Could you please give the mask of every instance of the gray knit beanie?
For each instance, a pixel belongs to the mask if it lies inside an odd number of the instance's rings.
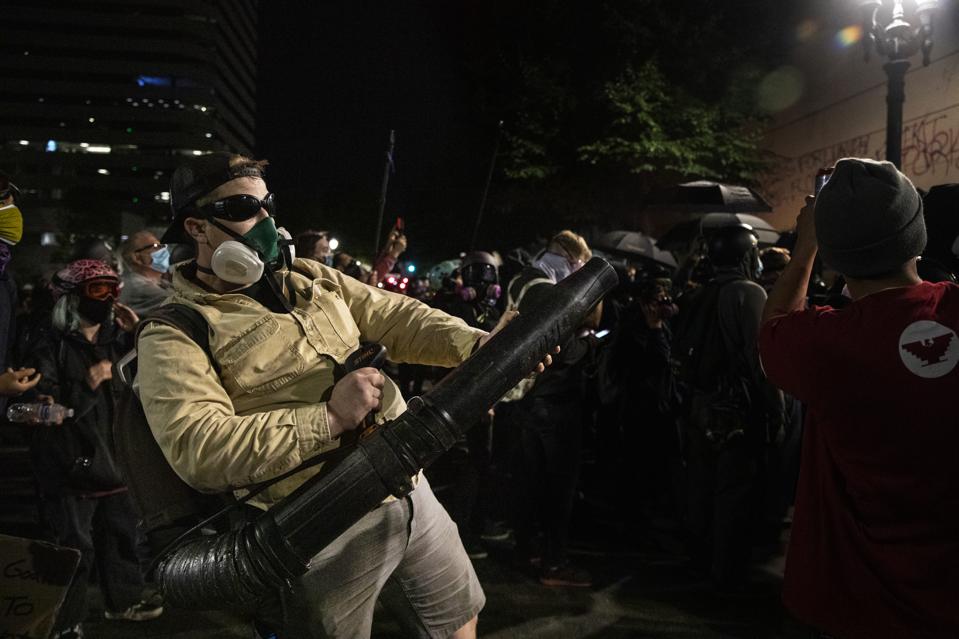
[[[821,190],[815,204],[816,234],[822,259],[829,266],[844,275],[856,278],[869,278],[894,271],[923,252],[927,239],[921,199],[911,181],[890,162],[879,162],[867,159],[845,158],[838,161],[828,182]]]

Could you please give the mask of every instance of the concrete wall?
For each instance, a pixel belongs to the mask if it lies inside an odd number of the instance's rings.
[[[847,156],[885,159],[886,77],[882,67],[885,60],[874,52],[869,62],[864,62],[862,41],[855,41],[855,29],[841,30],[861,24],[857,0],[819,0],[811,2],[807,16],[797,27],[800,43],[795,47],[790,68],[779,75],[781,82],[769,84],[773,102],[795,90],[798,100],[776,113],[764,145],[775,157],[772,168],[762,181],[762,190],[775,208],[769,222],[781,229],[791,228],[806,195],[812,192],[815,171]],[[903,170],[920,188],[947,182],[959,182],[959,0],[942,0],[934,24],[934,45],[931,65],[923,68],[920,53],[911,59],[912,65],[906,77],[903,137]],[[912,3],[906,0],[907,11]]]

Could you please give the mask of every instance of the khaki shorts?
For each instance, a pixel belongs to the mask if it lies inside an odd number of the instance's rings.
[[[460,540],[456,526],[436,499],[425,477],[421,475],[416,489],[406,498],[382,504],[355,524],[311,560],[311,569],[294,584],[293,592],[283,595],[282,620],[270,615],[261,616],[260,626],[267,624],[277,631],[277,637],[316,638],[347,638],[370,637],[374,605],[378,599],[403,626],[405,636],[431,638],[448,637],[479,613],[485,603],[485,596]]]

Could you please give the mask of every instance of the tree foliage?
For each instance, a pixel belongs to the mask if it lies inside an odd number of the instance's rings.
[[[714,0],[527,0],[521,3],[492,0],[476,8],[471,64],[476,78],[479,106],[507,123],[500,167],[509,179],[530,182],[558,179],[617,179],[648,184],[679,177],[705,177],[743,182],[751,181],[763,165],[758,145],[764,115],[756,107],[754,88],[765,68],[776,60],[788,21],[776,3],[748,0],[733,3]]]

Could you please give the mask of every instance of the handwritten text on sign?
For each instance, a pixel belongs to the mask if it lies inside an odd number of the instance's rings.
[[[79,551],[33,540],[0,535],[0,639],[41,639],[48,636],[80,558]]]

